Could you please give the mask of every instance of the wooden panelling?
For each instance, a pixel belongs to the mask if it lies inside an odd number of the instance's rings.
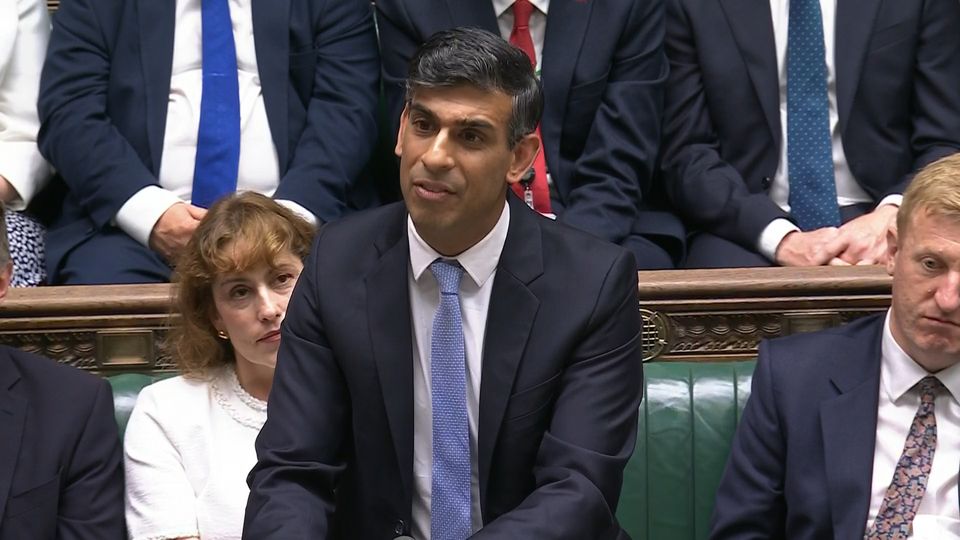
[[[867,314],[883,311],[889,305],[890,279],[880,267],[788,269],[790,268],[639,272],[638,276],[639,306],[644,317],[643,344],[645,361],[736,360],[754,357],[760,339],[838,325]],[[119,285],[115,286],[53,287],[11,290],[0,306],[0,343],[18,347],[86,369],[109,373],[128,371],[173,371],[176,366],[163,347],[170,316],[171,287],[167,285]]]

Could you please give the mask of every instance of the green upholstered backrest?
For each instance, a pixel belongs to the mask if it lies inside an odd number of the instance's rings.
[[[113,392],[115,416],[122,440],[127,422],[136,402],[139,392],[146,386],[155,382],[171,376],[171,374],[154,374],[126,373],[107,377]]]
[[[716,363],[696,362],[652,362],[644,365],[645,389],[640,412],[637,446],[625,472],[624,483],[618,509],[618,520],[634,540],[697,540],[706,538],[716,490],[725,465],[736,426],[749,393],[754,361]]]

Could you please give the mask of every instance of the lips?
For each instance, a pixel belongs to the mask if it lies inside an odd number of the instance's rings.
[[[956,322],[946,319],[938,317],[928,316],[924,316],[924,320],[925,319],[934,323],[942,325],[954,326],[955,327],[960,327],[960,323]]]
[[[428,199],[439,199],[450,195],[453,193],[449,186],[442,182],[426,179],[418,179],[413,182],[413,186],[420,197]]]
[[[279,341],[280,337],[280,330],[274,330],[269,332],[257,340],[257,342],[270,342]]]

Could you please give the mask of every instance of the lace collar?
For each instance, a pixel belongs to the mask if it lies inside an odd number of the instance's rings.
[[[217,374],[211,382],[211,388],[218,405],[233,419],[242,425],[259,431],[265,422],[267,415],[267,402],[250,395],[240,384],[233,365],[224,368],[221,372]]]

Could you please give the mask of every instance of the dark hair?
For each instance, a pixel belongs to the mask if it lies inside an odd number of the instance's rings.
[[[179,259],[172,279],[176,284],[174,305],[180,316],[179,321],[171,328],[168,345],[175,356],[181,373],[187,377],[200,378],[206,375],[209,369],[235,361],[230,341],[219,340],[210,318],[215,309],[212,293],[212,285],[217,276],[231,272],[241,272],[262,263],[273,265],[283,253],[290,253],[302,260],[308,256],[315,230],[313,226],[287,208],[265,196],[254,192],[243,192],[226,196],[214,203],[198,226]]]
[[[543,107],[540,83],[526,54],[494,34],[478,28],[463,27],[439,32],[430,37],[419,49],[411,61],[406,86],[406,99],[409,104],[418,89],[467,85],[487,91],[499,91],[511,97],[513,102],[511,118],[508,127],[508,144],[512,148],[526,135],[534,131],[539,123]]]

